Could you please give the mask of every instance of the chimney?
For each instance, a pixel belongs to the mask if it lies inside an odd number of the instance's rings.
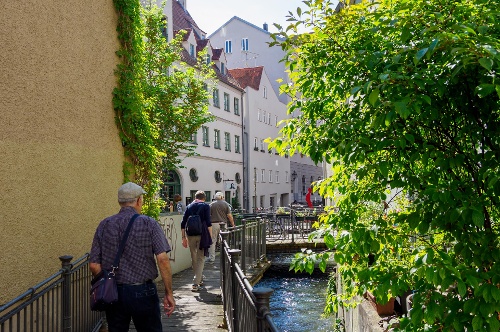
[[[266,23],[263,24],[263,29],[266,31],[268,31],[268,24]]]

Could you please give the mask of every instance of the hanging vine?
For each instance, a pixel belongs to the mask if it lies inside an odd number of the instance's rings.
[[[197,131],[203,123],[211,120],[211,116],[208,112],[208,93],[204,83],[212,78],[211,69],[201,59],[196,67],[183,65],[179,58],[182,52],[182,34],[168,43],[162,32],[167,28],[162,8],[152,5],[142,6],[139,0],[113,0],[118,16],[117,30],[121,48],[116,52],[121,61],[116,70],[117,86],[113,92],[113,103],[116,114],[116,120],[126,159],[123,168],[125,182],[132,180],[144,187],[146,193],[142,212],[156,218],[165,203],[158,194],[164,172],[179,167],[182,157],[193,154],[193,146],[189,144],[191,135]]]

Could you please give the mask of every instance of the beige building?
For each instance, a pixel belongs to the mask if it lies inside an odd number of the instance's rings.
[[[35,1],[2,1],[0,8],[0,43],[2,47],[0,58],[0,153],[1,157],[0,198],[2,205],[0,215],[1,230],[0,277],[0,304],[9,300],[56,272],[60,267],[59,256],[68,254],[77,258],[89,251],[95,227],[102,218],[118,211],[117,189],[122,182],[123,151],[114,118],[112,92],[116,82],[114,72],[118,59],[115,54],[119,46],[116,33],[117,17],[112,1],[72,1],[39,0]]]

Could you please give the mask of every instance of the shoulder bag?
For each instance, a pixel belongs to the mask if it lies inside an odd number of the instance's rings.
[[[115,277],[116,271],[118,268],[119,261],[122,254],[133,222],[140,214],[135,214],[129,222],[120,244],[119,248],[112,266],[112,271],[108,271],[104,269],[93,278],[91,282],[90,297],[90,305],[92,311],[104,311],[118,301],[118,294],[117,285]]]

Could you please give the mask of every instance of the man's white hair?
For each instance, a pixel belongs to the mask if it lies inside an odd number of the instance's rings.
[[[221,192],[217,192],[214,197],[216,198],[214,199],[223,199],[224,197],[223,193]]]

